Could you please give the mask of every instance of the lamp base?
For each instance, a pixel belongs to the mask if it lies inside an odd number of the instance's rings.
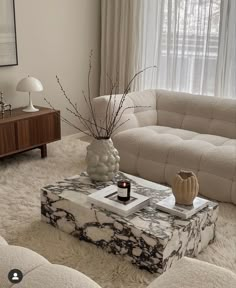
[[[31,94],[29,91],[29,102],[28,106],[24,109],[22,110],[25,112],[29,112],[30,113],[39,111],[40,110],[34,107],[32,101]]]
[[[29,106],[22,110],[25,112],[29,112],[30,113],[39,111],[40,110],[36,108],[32,105],[33,106]]]

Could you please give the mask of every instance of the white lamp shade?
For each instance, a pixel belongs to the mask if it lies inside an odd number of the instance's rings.
[[[43,90],[43,87],[41,82],[37,79],[33,77],[29,76],[19,81],[16,88],[17,91],[26,92],[38,92]]]

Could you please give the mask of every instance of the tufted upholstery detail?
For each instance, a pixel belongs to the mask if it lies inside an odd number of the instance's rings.
[[[170,269],[163,274],[151,283],[148,288],[185,288],[221,288],[225,287],[230,288],[236,288],[236,274],[228,270],[221,267],[218,267],[212,264],[200,261],[196,259],[192,259],[185,257],[179,261]]]
[[[157,105],[157,101],[156,94],[155,90],[149,90],[144,93],[140,92],[131,93],[127,95],[126,99],[124,102],[123,108],[126,109],[120,122],[121,123],[129,119],[130,120],[123,125],[114,132],[117,133],[120,131],[126,130],[131,128],[140,127],[151,125],[157,125],[157,111],[156,109]],[[104,123],[104,117],[106,114],[106,108],[109,101],[109,96],[101,96],[93,99],[94,109],[95,109],[96,119],[98,119],[98,122]],[[118,104],[122,96],[120,93],[119,95],[113,96],[110,102],[110,107],[108,111],[110,113],[118,108]],[[145,106],[142,108],[137,106]]]
[[[163,126],[168,126],[182,129],[189,130],[203,134],[209,134],[221,136],[229,138],[236,138],[236,101],[231,99],[223,99],[210,96],[195,95],[179,92],[173,92],[161,90],[156,90],[157,96],[157,124]]]
[[[146,179],[160,183],[172,185],[175,174],[181,169],[189,169],[197,174],[200,185],[200,194],[216,200],[236,203],[236,192],[235,188],[236,182],[236,142],[230,142],[227,138],[218,136],[198,133],[186,130],[157,126],[150,126],[132,129],[121,132],[114,136],[113,140],[115,145],[119,152],[121,159],[120,166],[122,170],[128,173],[141,176]]]
[[[51,264],[44,258],[38,254],[26,248],[15,246],[8,246],[7,242],[0,236],[0,271],[1,287],[8,288],[16,287],[19,288],[56,288],[101,288],[99,285],[83,274],[71,268],[60,265]],[[231,288],[235,287],[236,279],[236,275],[228,270],[197,260],[184,257],[184,258],[179,261],[170,269],[151,283],[147,288],[166,287],[170,288],[185,287],[224,287]],[[11,269],[17,269],[21,270],[24,276],[21,282],[13,285],[8,279],[8,274]]]
[[[18,284],[15,284],[14,287],[21,288],[43,288],[41,287],[50,288],[55,288],[53,287],[62,288],[101,288],[100,286],[83,274],[77,271],[67,267],[59,265],[52,264],[48,262],[45,258],[34,252],[26,248],[16,246],[8,245],[4,239],[0,237],[0,271],[1,287],[8,288],[13,287],[12,284],[8,279],[8,275],[9,271],[13,269],[17,269],[21,270],[24,276],[22,281]]]
[[[191,170],[197,174],[200,186],[200,193],[205,196],[216,200],[230,202],[236,204],[236,101],[231,99],[221,99],[209,96],[193,95],[185,93],[165,91],[163,90],[149,90],[141,92],[133,93],[127,95],[127,100],[124,104],[124,108],[137,105],[149,105],[149,108],[137,108],[126,111],[126,116],[121,120],[128,119],[132,119],[113,134],[113,141],[115,146],[118,150],[121,158],[120,167],[122,171],[139,176],[152,181],[165,184],[172,185],[175,174],[181,169]],[[107,100],[107,95],[96,99],[98,111],[103,115],[100,105],[104,106]]]
[[[161,90],[148,90],[140,92],[135,92],[128,94],[124,103],[123,108],[138,106],[145,106],[142,108],[135,108],[127,109],[122,117],[122,121],[130,119],[122,128],[117,130],[116,133],[128,129],[153,125],[165,126],[187,130],[203,134],[208,134],[220,136],[228,138],[236,139],[236,101],[232,99],[223,99],[210,96],[194,95],[186,93]],[[101,96],[94,99],[94,104],[97,118],[104,119],[109,96]],[[112,96],[110,104],[112,110],[114,100],[116,109],[122,95]]]

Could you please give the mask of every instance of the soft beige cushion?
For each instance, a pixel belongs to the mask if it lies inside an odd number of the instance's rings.
[[[236,139],[236,99],[224,99],[210,96],[196,95],[180,92],[176,92],[161,90],[146,90],[139,92],[134,92],[127,95],[122,108],[126,111],[121,119],[121,122],[131,119],[126,124],[117,130],[116,130],[114,134],[128,129],[153,125],[165,126],[173,128],[177,128],[191,131],[203,134],[207,134],[220,136],[233,139]],[[93,100],[97,118],[104,119],[106,114],[111,115],[118,106],[122,95],[113,96],[113,95],[109,103],[109,96],[102,96],[98,97]],[[107,104],[110,103],[111,109],[106,110]],[[126,109],[129,107],[134,107],[130,109]]]
[[[21,288],[56,288],[101,288],[100,286],[83,274],[73,269],[64,266],[52,264],[48,262],[45,258],[34,252],[26,248],[16,246],[8,245],[4,239],[0,237],[0,287],[9,288],[13,285],[8,279],[8,273],[13,269],[19,269],[24,274],[23,280],[19,284],[15,284],[14,287]]]
[[[150,288],[210,288],[236,288],[236,275],[232,272],[223,268],[197,260],[188,258],[183,258],[175,264],[175,266],[164,273],[147,287]]]
[[[126,130],[132,128],[145,126],[152,125],[156,125],[157,121],[157,105],[156,90],[146,90],[148,91],[141,92],[129,93],[126,97],[121,111],[125,110],[119,123],[120,124],[124,123],[125,124],[115,130],[114,135],[120,131]],[[96,115],[97,123],[103,123],[105,129],[105,122],[104,120],[107,114],[109,120],[112,113],[114,116],[114,111],[116,111],[119,105],[122,95],[120,94],[118,95],[113,95],[111,99],[107,95],[98,97],[93,99],[94,110]],[[109,109],[106,108],[108,104]],[[119,113],[118,119],[120,117]]]
[[[22,271],[23,275],[25,275],[30,271],[31,271],[44,264],[49,263],[46,259],[34,252],[28,249],[21,247],[9,245],[10,246],[1,246],[0,249],[0,275],[1,283],[3,287],[7,288],[12,286],[12,284],[8,279],[8,274],[10,270],[14,269],[18,269]]]
[[[209,96],[196,95],[180,92],[175,92],[160,90],[156,90],[157,96],[157,123],[158,125],[189,130],[203,134],[209,134],[221,136],[229,138],[236,138],[236,100],[230,99],[225,99]]]
[[[112,138],[115,146],[118,150],[121,158],[120,167],[122,171],[139,176],[152,181],[172,185],[176,173],[182,169],[190,170],[196,173],[199,181],[201,194],[215,200],[231,202],[236,204],[236,146],[234,141],[230,142],[228,138],[218,136],[214,135],[202,134],[186,130],[160,126],[149,126],[127,130],[119,133]]]
[[[17,285],[17,288],[56,288],[102,288],[89,278],[83,274],[75,270],[65,266],[48,264],[47,265],[43,265],[34,270],[30,272],[23,278],[22,282]]]

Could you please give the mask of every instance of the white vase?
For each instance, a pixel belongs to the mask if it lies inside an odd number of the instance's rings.
[[[87,148],[87,154],[86,158],[87,164],[87,172],[91,179],[93,180],[105,182],[106,181],[112,180],[115,175],[119,170],[119,164],[120,158],[118,152],[115,148],[111,139],[94,139],[91,144]]]

